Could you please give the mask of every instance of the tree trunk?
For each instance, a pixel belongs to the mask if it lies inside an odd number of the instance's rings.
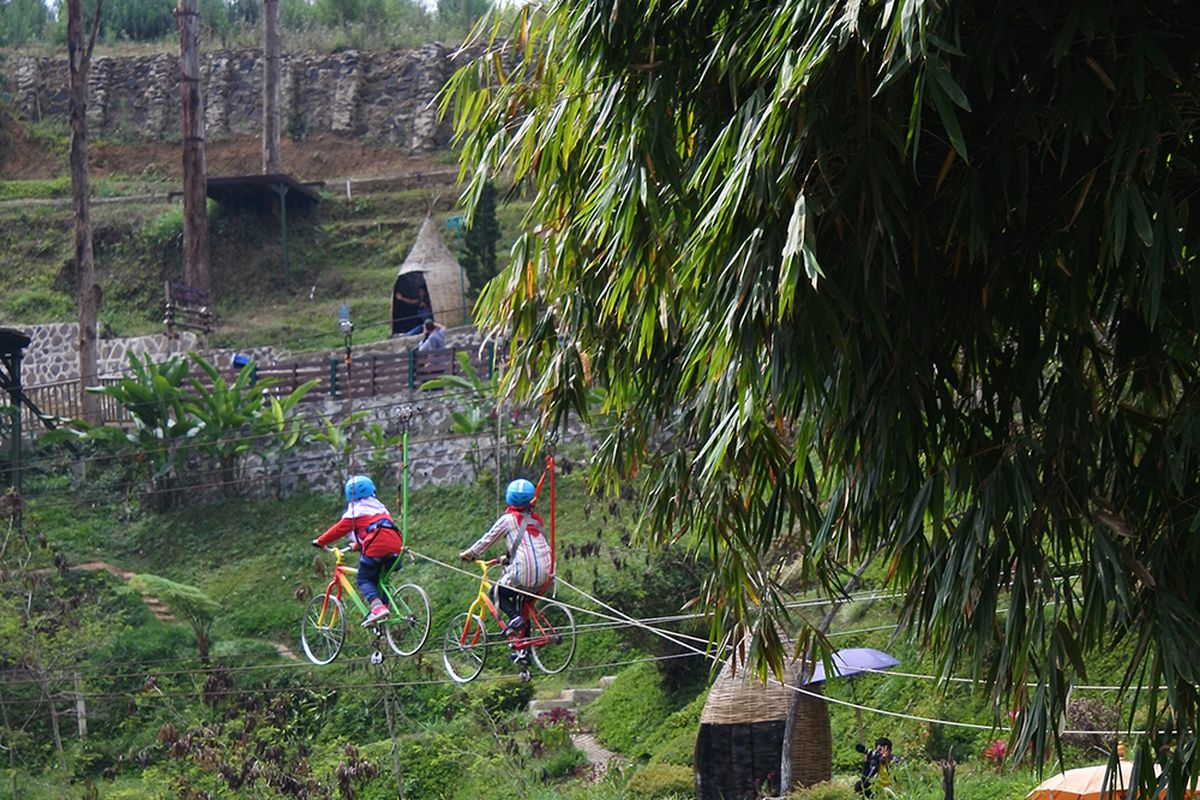
[[[184,283],[208,291],[210,308],[213,301],[210,273],[209,243],[206,208],[206,171],[203,108],[198,47],[198,0],[179,0],[176,11],[180,44],[181,99],[182,103],[184,234]]]
[[[942,769],[942,785],[944,796],[944,800],[954,800],[954,778],[956,763],[953,759],[949,759],[939,762]]]
[[[97,354],[98,320],[101,292],[96,280],[90,216],[86,104],[88,74],[99,18],[99,2],[90,38],[85,40],[82,0],[68,0],[68,41],[70,137],[69,154],[74,215],[76,290],[79,324],[79,374],[82,417],[90,423],[100,423],[100,403],[98,397],[85,390],[98,384],[98,358]]]
[[[264,41],[264,77],[262,170],[264,174],[277,174],[282,173],[280,151],[281,133],[280,88],[281,37],[279,0],[264,0],[263,9]]]
[[[795,733],[796,719],[802,695],[793,690],[786,719],[781,746],[780,779],[780,794],[785,796],[791,793],[793,781],[792,756]],[[832,599],[830,608],[816,630],[823,635],[827,631],[837,610],[844,598],[857,585],[862,575],[877,553],[878,550],[866,558],[856,571],[846,582],[842,588],[842,597]],[[805,651],[802,658],[797,672],[793,679],[796,685],[802,684],[811,672],[810,662],[813,654]]]

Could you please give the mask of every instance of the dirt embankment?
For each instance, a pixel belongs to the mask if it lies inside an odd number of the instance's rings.
[[[351,139],[323,136],[299,141],[285,139],[282,143],[281,161],[285,172],[305,181],[373,178],[451,168],[444,154],[433,153],[411,154],[404,149],[370,144]],[[0,179],[47,179],[69,175],[67,150],[29,135],[22,125],[0,108]],[[182,178],[182,150],[180,144],[159,142],[127,143],[94,142],[91,147],[91,176],[139,175],[148,171],[167,177]],[[256,137],[209,141],[205,147],[209,176],[255,175],[261,171],[261,141]]]

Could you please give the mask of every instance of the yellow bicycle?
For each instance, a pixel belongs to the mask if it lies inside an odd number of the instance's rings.
[[[482,615],[485,609],[498,626],[498,632],[490,634],[515,651],[528,649],[534,664],[546,674],[557,674],[569,665],[576,647],[576,627],[571,611],[565,606],[554,601],[529,595],[524,596],[520,613],[528,622],[525,636],[506,639],[507,623],[498,612],[490,596],[491,582],[488,577],[488,569],[500,562],[494,559],[473,561],[482,572],[477,596],[467,611],[454,616],[444,635],[443,662],[448,675],[458,683],[470,682],[482,672],[487,659],[489,634]],[[528,679],[528,670],[522,670],[522,678]]]
[[[338,656],[345,642],[347,627],[344,596],[350,600],[365,619],[370,612],[350,576],[357,575],[357,569],[343,564],[344,549],[325,548],[335,556],[335,571],[323,594],[314,596],[309,602],[301,621],[301,642],[306,657],[316,665],[328,665]],[[376,637],[385,637],[390,648],[399,656],[410,656],[417,652],[426,640],[430,626],[430,609],[428,597],[424,589],[413,583],[396,584],[394,580],[401,562],[398,558],[380,578],[380,587],[391,613],[373,627]],[[372,656],[372,663],[381,663],[383,656],[382,649],[377,649]]]

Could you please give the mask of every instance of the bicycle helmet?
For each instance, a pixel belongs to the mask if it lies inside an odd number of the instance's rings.
[[[523,479],[518,479],[513,481],[508,485],[506,493],[506,501],[508,505],[518,507],[523,507],[531,504],[535,495],[535,488],[530,481]]]
[[[363,500],[376,494],[376,488],[371,478],[365,475],[354,475],[347,480],[344,487],[344,493],[347,503],[358,500]]]

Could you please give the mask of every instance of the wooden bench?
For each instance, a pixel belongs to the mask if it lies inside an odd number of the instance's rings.
[[[454,349],[450,348],[434,350],[419,351],[415,349],[409,352],[409,389],[417,389],[428,380],[448,374],[455,375],[463,374],[456,355],[461,352],[468,353],[470,362],[477,375],[486,380],[491,377],[491,345],[482,357],[474,350]]]

